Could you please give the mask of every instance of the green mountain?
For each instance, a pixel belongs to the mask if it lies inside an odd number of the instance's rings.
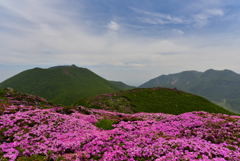
[[[120,81],[109,81],[111,82],[121,87],[122,87],[122,88],[127,90],[137,88],[135,86],[131,86],[124,83]]]
[[[142,88],[146,88],[159,86],[164,87],[175,87],[181,90],[198,95],[202,96],[215,103],[225,108],[234,112],[240,113],[240,75],[232,71],[228,70],[219,71],[211,69],[204,72],[190,71],[186,71],[179,73],[166,75],[162,75],[147,82],[138,87]]]
[[[117,112],[124,113],[134,114],[139,112],[156,113],[175,114],[176,115],[187,112],[198,111],[205,111],[211,113],[219,113],[231,115],[235,114],[213,103],[202,97],[184,92],[173,88],[172,89],[168,88],[156,87],[154,88],[138,88],[126,91],[117,92],[113,93],[105,94],[83,99],[76,103],[75,106],[83,106],[89,108],[102,109],[112,111],[116,110]]]
[[[85,68],[81,68],[74,65],[70,66],[59,66],[53,67],[46,69],[36,68],[24,71],[6,80],[0,84],[0,89],[4,89],[6,87],[12,87],[13,89],[22,93],[26,93],[39,96],[44,98],[53,103],[57,104],[70,105],[83,98],[98,95],[104,93],[114,92],[123,90],[122,88],[108,81],[89,70]]]

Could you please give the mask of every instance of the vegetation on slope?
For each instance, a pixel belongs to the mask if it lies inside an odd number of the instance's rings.
[[[121,87],[126,90],[128,90],[136,88],[135,86],[131,86],[124,83],[120,81],[109,81]]]
[[[75,106],[82,105],[89,108],[101,109],[113,111],[115,110],[122,113],[127,113],[131,114],[139,112],[155,113],[159,113],[172,114],[176,115],[187,112],[198,111],[205,111],[211,113],[219,113],[223,114],[234,115],[235,114],[221,107],[214,104],[206,99],[202,97],[191,94],[178,90],[175,88],[171,89],[167,88],[156,87],[154,88],[139,88],[126,91],[119,92],[107,94],[104,94],[92,97],[83,99],[76,103]]]
[[[208,99],[209,100],[230,110],[236,112],[240,114],[240,75],[229,70],[225,70],[219,71],[211,69],[204,72],[190,71],[186,71],[179,73],[166,75],[162,75],[147,82],[138,87],[142,88],[157,87],[157,86],[166,87],[175,87],[184,91],[198,95]]]
[[[120,87],[106,80],[85,68],[80,68],[73,65],[71,66],[62,66],[54,67],[47,69],[36,68],[24,71],[8,79],[0,84],[0,89],[3,89],[7,87],[11,87],[16,90],[22,93],[26,93],[39,96],[44,98],[49,101],[55,104],[70,105],[82,98],[93,96],[105,93],[114,92],[124,90]]]
[[[44,99],[37,96],[27,94],[23,94],[9,88],[4,90],[0,90],[0,111],[4,111],[0,115],[0,160],[3,161],[11,160],[24,161],[28,160],[45,161],[95,160],[161,160],[165,161],[173,159],[172,151],[175,152],[175,159],[180,160],[240,160],[239,154],[240,146],[240,137],[239,133],[240,125],[240,117],[223,114],[211,114],[202,111],[185,113],[175,116],[175,115],[160,113],[145,113],[127,114],[115,112],[111,112],[100,109],[91,109],[81,106],[73,107],[59,107],[48,102]],[[132,99],[135,106],[138,99],[134,99],[135,95],[139,96],[141,99],[147,95],[162,93],[169,96],[168,93],[174,92],[178,94],[188,96],[188,94],[175,89],[153,88],[151,89],[134,89],[134,90],[110,94],[106,94],[98,99],[104,99],[104,96],[117,95]]]
[[[20,93],[16,91],[11,88],[7,88],[3,89],[0,89],[0,117],[6,115],[10,115],[10,114],[14,115],[18,112],[30,112],[34,110],[49,110],[53,113],[65,114],[63,116],[71,115],[74,112],[88,116],[91,118],[90,114],[93,114],[90,110],[83,107],[79,107],[69,106],[60,107],[38,96],[28,94]],[[122,121],[126,122],[131,121],[143,121],[143,119],[137,117],[118,115],[114,115],[107,113],[99,113],[95,112],[93,113],[98,114],[97,121],[92,124],[100,129],[107,130],[114,129],[113,124],[117,124]],[[43,161],[54,160],[48,156],[52,154],[52,150],[47,150],[47,154],[47,156],[42,153],[41,154],[28,156],[23,155],[24,148],[17,147],[16,149],[20,151],[15,154],[20,156],[16,159],[19,161],[34,160],[38,161]],[[14,135],[16,131],[9,135],[4,133],[11,130],[11,126],[6,127],[2,128],[0,127],[0,146],[5,143],[12,143],[15,138]],[[39,120],[30,123],[29,120],[19,119],[18,122],[20,123],[20,127],[24,129],[21,129],[27,134],[28,130],[24,130],[27,127],[32,127],[38,125]],[[4,157],[4,152],[0,150],[0,160],[5,161],[10,160],[5,158]],[[59,160],[67,161],[67,160],[60,156],[55,160]],[[45,112],[42,114],[47,114],[50,112]],[[46,121],[42,124],[48,124]],[[1,119],[0,125],[3,125],[1,121]],[[88,117],[87,120],[91,120]],[[70,152],[64,152],[67,153],[72,153]],[[33,115],[31,113],[31,118]],[[104,117],[101,119],[102,115]]]
[[[2,88],[0,91],[0,115],[4,114],[5,113],[14,113],[18,111],[25,111],[37,109],[48,109],[53,108],[58,106],[38,96],[27,94],[20,93],[16,91],[11,88],[7,88],[5,89],[3,90]],[[9,109],[5,108],[7,107],[11,107],[13,106],[17,106],[17,108]],[[22,108],[22,107],[26,107],[27,108]]]

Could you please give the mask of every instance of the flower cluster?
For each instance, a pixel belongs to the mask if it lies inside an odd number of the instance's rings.
[[[147,160],[233,160],[240,160],[240,138],[240,117],[217,114],[210,114],[206,112],[195,112],[185,113],[177,116],[159,113],[138,113],[131,115],[137,117],[142,117],[146,121],[130,121],[126,122],[122,121],[114,125],[114,130],[103,130],[93,125],[98,119],[102,119],[104,114],[128,116],[131,114],[124,114],[96,109],[92,109],[90,115],[86,115],[79,113],[75,110],[75,112],[69,115],[58,113],[51,109],[37,109],[23,112],[21,111],[11,114],[5,114],[0,117],[0,129],[6,138],[0,146],[0,150],[4,152],[4,157],[13,160],[20,156],[27,156],[43,154],[56,160],[60,155],[70,159],[76,157],[72,160],[98,160],[138,160],[142,159]],[[50,150],[54,152],[49,156],[48,152]],[[21,153],[19,149],[25,149]]]
[[[52,106],[52,108],[46,109],[39,109],[36,105],[32,106],[22,103],[20,99],[16,101],[17,96],[8,95],[8,100],[4,102],[0,103],[0,108],[3,112],[0,116],[0,159],[6,158],[12,161],[24,156],[29,157],[35,155],[46,156],[55,160],[62,156],[66,160],[89,160],[93,161],[98,160],[106,161],[117,160],[150,160],[163,161],[174,160],[178,161],[183,160],[205,160],[203,161],[212,160],[225,160],[236,161],[240,160],[240,116],[231,116],[223,114],[212,114],[202,111],[185,113],[178,115],[159,113],[140,113],[130,114],[120,113],[116,111],[109,111],[101,109],[89,109],[79,105],[76,109],[71,109],[72,112],[67,114],[63,113],[63,107]],[[103,118],[111,120],[118,120],[117,124],[112,124],[113,130],[105,130],[95,126],[97,122]],[[31,96],[30,101],[34,98]]]

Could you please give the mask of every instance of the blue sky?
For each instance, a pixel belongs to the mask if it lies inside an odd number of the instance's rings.
[[[13,0],[2,0],[0,5],[0,82],[22,71],[36,67],[46,68],[58,65],[69,65],[74,64],[78,66],[87,68],[106,79],[111,80],[122,81],[128,84],[137,86],[142,84],[151,79],[164,74],[170,74],[188,70],[204,71],[211,68],[217,70],[230,69],[240,74],[240,0],[197,0],[199,1],[187,0],[182,1],[176,0],[53,0],[23,0],[19,1]]]

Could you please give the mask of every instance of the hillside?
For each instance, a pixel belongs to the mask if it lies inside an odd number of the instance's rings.
[[[161,86],[162,87],[175,87],[184,91],[205,97],[205,98],[234,112],[240,113],[240,75],[232,71],[228,70],[219,71],[211,69],[204,72],[190,71],[186,71],[179,73],[166,75],[162,75],[156,78],[152,79],[145,83],[139,86],[139,88],[145,88]]]
[[[127,90],[137,88],[135,86],[131,86],[124,83],[120,81],[109,81],[111,82],[121,87],[122,87],[122,88]]]
[[[176,160],[230,160],[239,161],[240,141],[239,128],[240,130],[240,117],[238,116],[200,111],[193,111],[176,115],[160,113],[149,113],[141,112],[133,114],[128,114],[99,109],[87,108],[83,106],[61,107],[55,105],[38,96],[20,93],[9,88],[0,92],[0,160],[5,161],[9,160],[26,161],[34,160],[39,161],[71,161],[80,160],[84,161],[93,160],[99,161],[103,160],[107,161],[118,160],[160,160],[165,161],[172,160],[173,152]],[[137,101],[146,97],[146,94],[155,101],[154,97],[166,95],[172,99],[172,102],[176,103],[171,95],[176,99],[183,99],[184,101],[176,101],[181,104],[188,98],[196,103],[198,107],[208,107],[210,110],[215,108],[217,113],[219,109],[213,104],[200,97],[191,95],[174,89],[156,88],[151,89],[139,89],[111,94],[115,97],[112,101],[123,103],[125,98],[131,99],[137,110],[145,109]],[[112,98],[109,93],[100,97],[106,101]],[[170,101],[163,97],[159,103]],[[148,98],[146,103],[154,104]],[[175,109],[175,105],[168,108]],[[104,96],[108,96],[107,100]]]
[[[46,69],[36,68],[24,71],[6,80],[0,84],[0,89],[4,89],[6,87],[12,87],[13,89],[22,93],[26,93],[39,96],[44,98],[47,100],[56,104],[70,105],[83,98],[101,94],[106,93],[120,91],[124,89],[108,81],[89,70],[85,68],[81,68],[74,65],[71,66],[61,66],[53,67]]]
[[[105,94],[83,99],[76,103],[75,106],[81,105],[90,108],[101,109],[113,111],[115,110],[122,113],[126,113],[133,114],[138,112],[157,113],[161,113],[178,115],[186,112],[199,111],[205,111],[211,113],[233,114],[233,113],[221,107],[216,105],[204,98],[196,95],[191,94],[175,89],[164,88],[158,87],[153,88],[139,88],[120,92]]]

